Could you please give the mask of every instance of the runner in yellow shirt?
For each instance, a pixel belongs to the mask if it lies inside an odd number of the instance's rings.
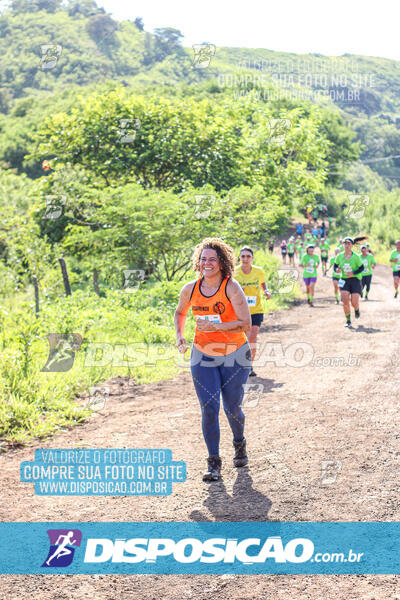
[[[253,259],[253,250],[249,247],[243,247],[240,252],[240,258],[241,264],[236,267],[234,273],[234,277],[239,283],[243,290],[247,300],[251,315],[251,328],[246,334],[250,345],[252,357],[252,364],[253,364],[256,352],[256,347],[257,337],[263,318],[262,294],[268,299],[271,297],[266,284],[266,279],[264,270],[260,267],[252,265]],[[252,368],[249,376],[257,376]]]

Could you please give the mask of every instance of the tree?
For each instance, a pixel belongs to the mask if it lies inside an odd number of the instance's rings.
[[[136,26],[139,31],[144,31],[144,25],[143,20],[141,17],[137,17],[134,21],[135,26]]]
[[[156,59],[160,61],[164,59],[167,55],[173,54],[180,50],[181,50],[181,41],[184,37],[182,33],[178,30],[174,28],[168,27],[166,28],[156,28],[154,31],[154,35],[155,49]]]
[[[109,15],[98,14],[100,15],[95,15],[89,18],[88,22],[86,24],[86,29],[89,35],[97,42],[103,41],[113,35],[113,34],[118,28],[118,24]]]
[[[26,13],[44,10],[45,12],[53,13],[61,9],[62,4],[62,0],[12,0],[10,7],[13,12],[20,13]]]
[[[103,8],[98,7],[94,0],[72,0],[68,5],[68,13],[70,16],[74,16],[78,14],[88,17],[89,16],[93,16],[97,13],[102,14],[105,12]]]

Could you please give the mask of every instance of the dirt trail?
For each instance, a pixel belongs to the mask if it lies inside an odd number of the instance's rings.
[[[230,521],[263,520],[286,521],[400,521],[398,496],[399,420],[396,402],[400,380],[399,362],[400,302],[393,298],[392,276],[389,267],[378,266],[374,274],[369,303],[362,300],[360,321],[353,320],[354,330],[345,330],[343,308],[335,304],[330,277],[318,277],[314,309],[309,307],[304,300],[290,310],[267,315],[261,330],[260,343],[278,341],[285,352],[294,344],[306,344],[313,357],[306,366],[284,366],[270,362],[257,367],[258,376],[250,382],[265,385],[259,400],[246,407],[246,432],[250,461],[249,468],[233,470],[231,436],[224,414],[221,410],[221,453],[223,460],[223,481],[207,485],[201,480],[206,454],[200,428],[200,410],[188,370],[169,382],[140,386],[129,385],[127,380],[113,380],[110,397],[104,411],[94,414],[86,424],[56,435],[49,441],[12,451],[0,457],[1,479],[0,519],[4,521]],[[89,598],[97,600],[169,598],[173,599],[246,598],[381,599],[396,598],[397,576],[155,576],[11,576],[2,576],[0,597],[12,600]],[[80,446],[89,447],[140,448],[147,447],[172,448],[174,459],[187,461],[187,482],[174,485],[173,495],[166,497],[35,497],[32,485],[19,482],[19,465],[22,460],[33,460],[34,448],[74,448]],[[337,479],[332,484],[324,483],[321,461],[335,460]],[[344,365],[351,355],[354,366]]]

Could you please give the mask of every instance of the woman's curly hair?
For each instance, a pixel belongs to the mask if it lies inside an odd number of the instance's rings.
[[[200,274],[200,259],[203,249],[212,249],[216,251],[218,257],[223,278],[232,276],[236,263],[235,253],[232,247],[227,244],[220,238],[205,238],[201,243],[196,246],[192,256],[193,266],[193,270],[198,274]]]

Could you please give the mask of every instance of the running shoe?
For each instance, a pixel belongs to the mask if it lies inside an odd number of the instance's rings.
[[[235,468],[236,467],[242,467],[247,465],[248,463],[248,459],[246,451],[246,441],[244,438],[242,441],[238,442],[233,441],[233,445],[235,449],[235,455],[233,460]]]
[[[215,481],[220,479],[222,462],[220,457],[217,455],[212,455],[207,458],[208,466],[208,470],[204,473],[203,477],[203,481]]]
[[[346,327],[350,328],[351,326],[351,321],[346,321],[345,326]]]

